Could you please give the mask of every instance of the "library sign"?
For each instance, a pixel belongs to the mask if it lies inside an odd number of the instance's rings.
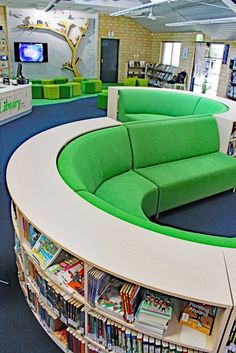
[[[20,110],[21,104],[21,100],[19,99],[15,100],[7,101],[9,100],[0,101],[0,113],[2,113],[15,109]]]

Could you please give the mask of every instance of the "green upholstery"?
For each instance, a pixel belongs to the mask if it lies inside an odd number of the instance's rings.
[[[101,109],[107,109],[108,93],[99,93],[98,96],[98,108]]]
[[[157,121],[152,121],[148,123],[132,124],[127,125],[131,142],[133,154],[133,168],[141,168],[158,164],[171,162],[177,160],[215,152],[219,150],[219,138],[217,125],[215,119],[211,116],[206,115],[198,119],[189,118],[185,119],[176,119]]]
[[[72,85],[69,85],[65,83],[63,84],[59,84],[60,92],[60,98],[71,98],[72,96]]]
[[[81,82],[86,80],[86,78],[82,77],[74,77],[73,80],[73,82],[80,83],[81,83]]]
[[[125,79],[124,80],[124,86],[136,86],[136,78],[127,78]]]
[[[148,79],[137,78],[137,86],[148,87]]]
[[[81,84],[76,82],[71,82],[67,84],[70,85],[72,88],[72,95],[73,97],[80,96],[81,94]]]
[[[96,82],[92,81],[82,81],[81,83],[81,87],[82,93],[87,94],[92,94],[96,93]]]
[[[44,98],[47,99],[59,99],[60,97],[60,92],[59,85],[56,85],[52,84],[50,85],[45,85],[43,86],[43,90]]]
[[[207,235],[207,234],[194,233],[177,229],[170,227],[157,224],[144,219],[133,215],[120,209],[101,199],[95,195],[89,192],[85,191],[81,191],[77,194],[91,204],[96,207],[122,220],[135,225],[149,230],[155,232],[175,238],[214,246],[233,248],[236,248],[236,238],[226,238],[218,236]]]
[[[43,97],[43,88],[42,84],[32,84],[32,98],[35,99],[42,99]]]
[[[221,103],[218,102],[212,99],[206,98],[201,98],[198,103],[194,111],[194,114],[202,114],[206,112],[210,112],[212,114],[222,113],[228,111],[229,109],[225,104]]]
[[[159,190],[158,212],[162,212],[218,193],[228,190],[236,186],[236,161],[220,152],[215,152],[191,158],[184,159],[168,163],[159,164],[157,165],[144,168],[136,169],[139,174],[151,181],[158,186]]]
[[[87,190],[94,193],[99,186],[105,181],[115,176],[130,170],[132,165],[132,160],[131,151],[128,134],[126,129],[123,125],[118,127],[100,130],[84,135],[68,144],[65,149],[61,152],[58,162],[59,171],[65,181],[74,191]]]
[[[158,188],[152,183],[148,180],[139,175],[130,169],[128,172],[120,174],[106,181],[100,185],[94,194],[103,200],[108,202],[114,206],[119,208],[124,211],[128,212],[136,216],[146,219],[146,216],[149,217],[153,215],[157,212],[158,192]]]
[[[54,80],[54,84],[60,84],[67,83],[68,82],[68,78],[66,77],[55,77]]]
[[[54,84],[54,80],[52,79],[41,79],[42,86],[43,85],[45,85]]]
[[[166,120],[161,120],[142,122],[137,121],[123,125],[91,132],[81,136],[68,144],[61,152],[58,159],[58,169],[65,182],[80,196],[97,207],[123,220],[156,232],[181,239],[198,242],[205,244],[230,247],[236,248],[236,238],[231,239],[183,231],[152,223],[148,218],[160,212],[231,189],[236,185],[236,159],[225,155],[219,151],[219,140],[217,124],[214,117],[208,114],[197,116],[181,117],[177,120],[173,117]]]
[[[91,80],[90,78],[89,82],[94,82],[95,84],[95,93],[101,92],[102,90],[102,81],[100,80],[95,79]]]
[[[126,122],[135,120],[135,114],[138,120],[144,119],[145,120],[149,114],[153,116],[156,115],[158,116],[163,115],[167,117],[170,116],[174,117],[204,114],[213,114],[227,111],[228,107],[223,104],[213,100],[189,94],[170,91],[166,91],[159,89],[154,90],[136,89],[123,90],[121,89],[119,93],[118,109],[119,113],[118,120]]]
[[[31,85],[36,84],[41,84],[42,83],[40,79],[33,79],[29,81],[33,84]]]

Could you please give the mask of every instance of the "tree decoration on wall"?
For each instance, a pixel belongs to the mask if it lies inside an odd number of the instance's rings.
[[[74,76],[80,76],[79,71],[77,65],[80,59],[77,55],[77,51],[81,41],[85,34],[89,26],[89,20],[87,20],[83,26],[77,26],[73,23],[62,20],[57,23],[60,28],[55,28],[48,25],[46,21],[37,20],[37,23],[31,22],[30,17],[26,17],[22,24],[17,27],[26,30],[45,30],[50,32],[55,33],[63,37],[67,43],[71,51],[71,59],[63,64],[61,68],[72,71],[74,74]],[[74,38],[71,37],[71,30],[76,27],[79,31],[79,34]]]

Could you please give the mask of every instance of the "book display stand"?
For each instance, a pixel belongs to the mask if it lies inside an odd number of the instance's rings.
[[[225,249],[176,239],[138,227],[108,214],[90,204],[81,198],[67,186],[59,175],[56,164],[58,153],[67,142],[90,131],[120,125],[118,121],[108,118],[100,118],[81,121],[57,127],[37,135],[21,145],[11,158],[7,168],[7,182],[12,201],[12,219],[16,235],[16,244],[15,248],[19,280],[22,290],[33,313],[46,332],[64,352],[79,352],[83,353],[106,352],[134,353],[157,352],[167,353],[196,352],[220,353],[224,352],[236,315],[236,288],[234,249]],[[162,318],[157,322],[146,313],[150,310],[144,299],[144,294],[156,302],[162,298]],[[194,329],[180,323],[180,318],[188,323],[186,302],[192,303],[190,307],[199,312]],[[203,307],[212,308],[211,320],[202,321]],[[195,329],[199,322],[207,326],[206,334]],[[172,308],[167,311],[162,295],[166,298]],[[106,291],[98,291],[102,282]],[[45,267],[41,257],[49,260]],[[46,238],[39,244],[42,235]],[[35,257],[33,249],[39,251]],[[107,282],[111,289],[106,287]],[[154,324],[148,322],[154,320]]]

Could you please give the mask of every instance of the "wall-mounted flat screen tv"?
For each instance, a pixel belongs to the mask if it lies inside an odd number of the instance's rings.
[[[22,42],[15,42],[14,45],[15,60],[16,62],[37,63],[48,62],[48,48],[47,43],[42,43]]]

